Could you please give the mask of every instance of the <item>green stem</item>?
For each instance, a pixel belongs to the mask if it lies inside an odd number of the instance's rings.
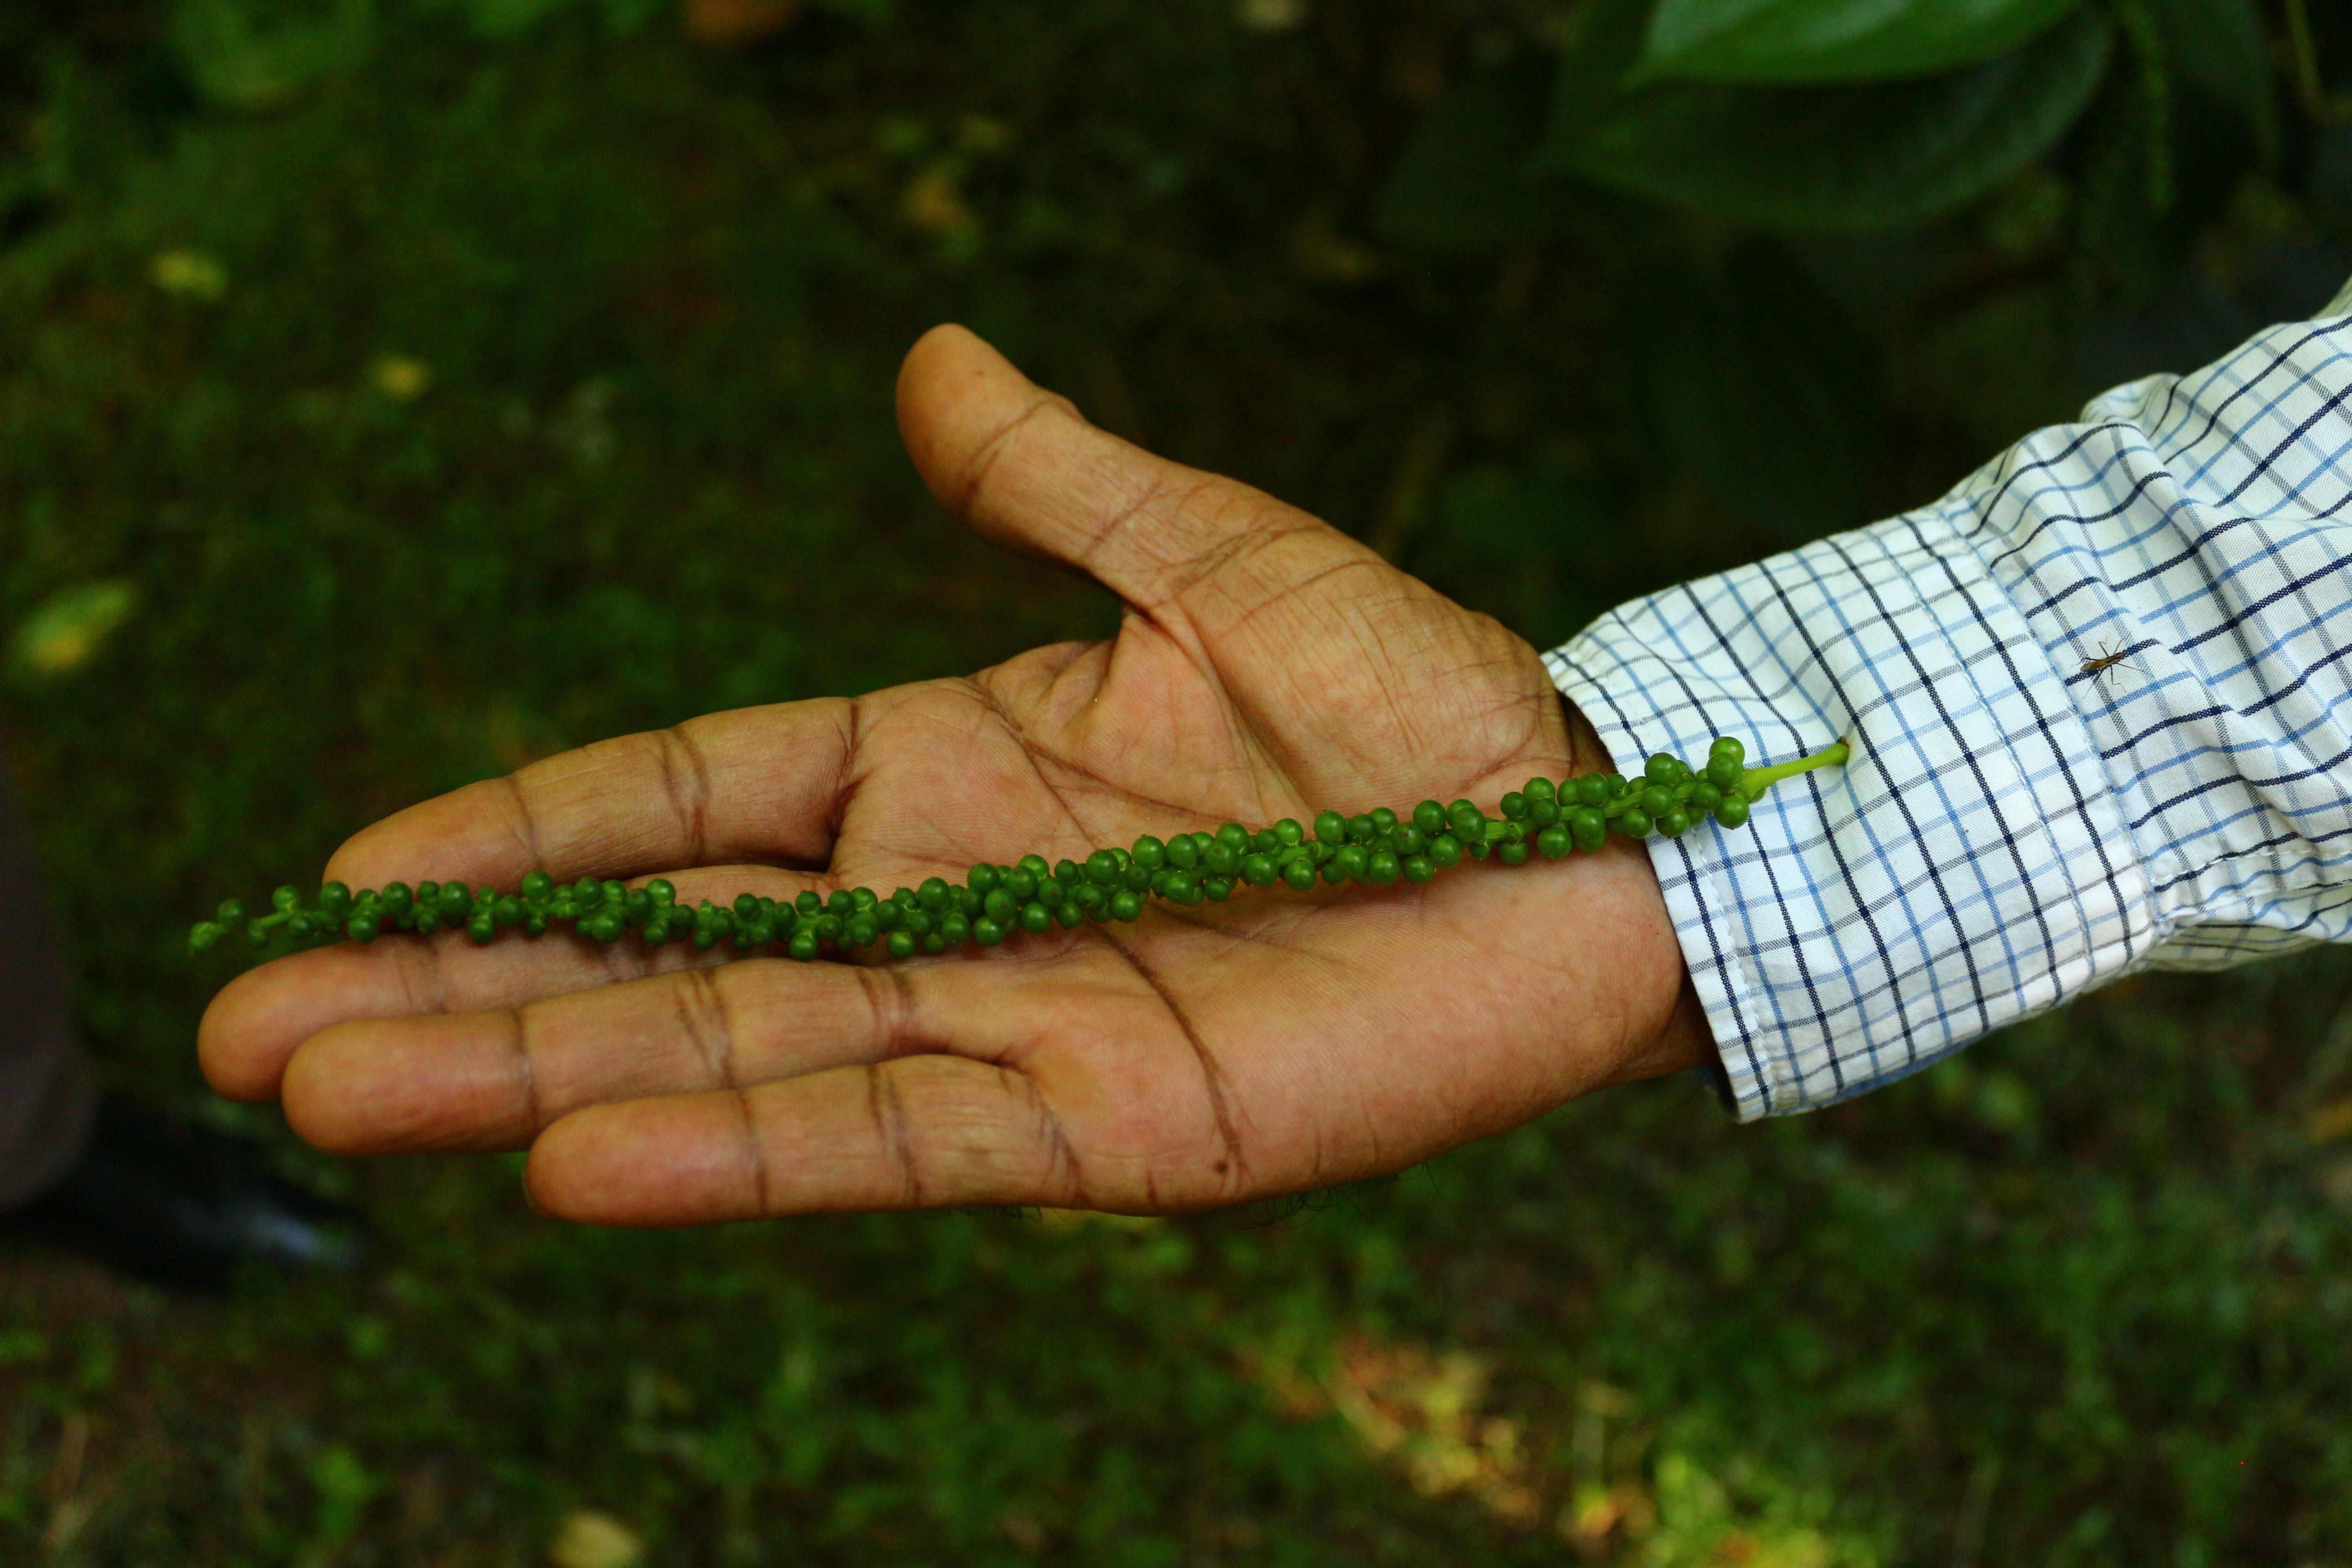
[[[1783,779],[1818,768],[1843,765],[1849,760],[1851,750],[1847,741],[1842,738],[1819,752],[1765,767],[1748,768],[1742,773],[1739,787],[1741,794],[1751,800],[1758,798],[1762,791]]]

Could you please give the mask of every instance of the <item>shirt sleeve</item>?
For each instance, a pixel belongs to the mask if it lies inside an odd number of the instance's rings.
[[[1933,1063],[1981,1036],[2138,968],[2214,968],[2352,932],[2352,316],[2333,315],[2269,331],[2194,375],[2149,377],[2098,397],[2077,423],[2035,433],[1928,507],[1620,607],[1545,658],[1558,688],[1591,719],[1622,767],[1656,751],[1699,756],[1717,733],[1742,739],[1753,766],[1851,740],[1851,762],[1782,782],[1758,802],[1745,830],[1704,827],[1650,848],[1740,1118],[1801,1111],[1862,1092]]]

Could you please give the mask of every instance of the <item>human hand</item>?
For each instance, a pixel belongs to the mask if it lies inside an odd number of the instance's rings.
[[[1645,849],[1613,835],[1601,853],[1507,870],[1469,867],[1424,885],[1266,892],[927,959],[818,964],[547,939],[471,946],[457,932],[301,952],[239,976],[211,1005],[199,1035],[204,1070],[232,1099],[281,1098],[296,1130],[332,1152],[531,1148],[526,1180],[543,1211],[587,1222],[672,1226],[813,1211],[1032,1204],[1142,1213],[1205,1208],[1395,1171],[1606,1085],[1697,1064],[1710,1049]],[[327,871],[354,888],[430,876],[514,887],[524,874],[669,877],[681,901],[909,884],[1035,850],[1052,860],[1156,834],[1465,795],[1488,803],[1529,777],[1608,767],[1596,736],[1556,695],[1533,649],[1318,521],[1244,485],[1167,462],[1094,428],[962,328],[940,327],[914,346],[898,385],[905,442],[934,493],[988,539],[1087,571],[1126,603],[1115,640],[1041,647],[972,677],[704,716],[668,731],[603,742],[404,810],[349,840]]]

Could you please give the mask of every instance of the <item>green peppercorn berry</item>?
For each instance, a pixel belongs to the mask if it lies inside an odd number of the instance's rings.
[[[298,940],[307,939],[314,934],[316,928],[311,916],[307,913],[298,911],[291,916],[287,928],[289,934]]]
[[[1213,902],[1222,902],[1227,900],[1239,883],[1238,877],[1213,875],[1202,878],[1201,887],[1203,896]]]
[[[712,950],[720,939],[719,934],[715,929],[698,925],[689,939],[690,944],[696,952],[708,952]]]
[[[1201,899],[1198,879],[1193,872],[1179,870],[1169,873],[1164,896],[1171,902],[1187,907],[1197,904]]]
[[[1121,868],[1116,856],[1107,849],[1094,851],[1086,861],[1086,873],[1088,880],[1095,885],[1108,888],[1118,879]]]
[[[1574,841],[1570,831],[1565,825],[1557,824],[1541,829],[1535,841],[1538,851],[1548,859],[1557,860],[1568,857],[1574,849]]]
[[[790,957],[800,962],[812,962],[819,957],[819,942],[814,931],[803,930],[795,932],[789,943],[787,950]]]
[[[1522,792],[1508,792],[1503,796],[1499,805],[1500,814],[1505,819],[1516,821],[1526,819],[1529,802]]]
[[[1735,736],[1718,736],[1709,745],[1709,761],[1725,760],[1736,766],[1744,765],[1745,753],[1744,743]]]
[[[935,933],[950,945],[959,945],[971,938],[972,931],[972,923],[969,918],[960,912],[950,912],[939,921]]]
[[[1637,805],[1625,811],[1617,820],[1620,830],[1627,836],[1636,838],[1644,838],[1653,831],[1654,824],[1648,813]]]
[[[1131,922],[1139,919],[1145,903],[1143,896],[1130,889],[1122,889],[1113,894],[1110,902],[1110,915],[1113,920],[1123,922]]]
[[[1391,851],[1384,848],[1375,848],[1366,858],[1366,868],[1362,879],[1376,887],[1385,887],[1394,884],[1402,875],[1401,858]]]
[[[1654,826],[1658,832],[1671,837],[1679,837],[1690,828],[1693,820],[1690,812],[1677,805],[1657,816]]]
[[[1400,858],[1401,875],[1405,881],[1416,885],[1426,883],[1435,874],[1436,867],[1426,854],[1411,854]]]
[[[1348,840],[1348,820],[1337,812],[1328,810],[1318,814],[1315,819],[1314,826],[1315,836],[1319,842],[1336,847]]]
[[[1432,838],[1427,850],[1428,858],[1437,868],[1449,868],[1459,864],[1463,858],[1465,849],[1462,840],[1450,832],[1443,832]]]
[[[1254,888],[1265,888],[1272,885],[1276,879],[1276,873],[1271,855],[1262,852],[1255,852],[1243,858],[1239,866],[1239,871],[1244,882]]]
[[[986,918],[994,921],[1001,927],[1013,920],[1017,914],[1018,905],[1009,893],[1000,887],[987,893],[982,900],[982,912]]]
[[[1680,784],[1688,776],[1688,769],[1680,760],[1670,753],[1661,752],[1652,755],[1647,761],[1644,769],[1644,776],[1650,784],[1670,788]]]
[[[354,915],[345,922],[345,934],[349,940],[364,945],[373,942],[379,934],[379,921],[371,915]]]
[[[247,918],[247,909],[240,900],[234,899],[223,900],[216,911],[215,920],[220,925],[234,926]]]
[[[909,910],[903,905],[893,899],[878,902],[871,913],[878,928],[885,932],[895,931],[905,928]]]
[[[739,918],[749,921],[760,913],[759,899],[754,895],[747,892],[736,896],[732,907],[735,913]]]
[[[1597,807],[1604,805],[1611,797],[1607,775],[1601,773],[1587,773],[1573,780],[1573,792],[1576,802],[1580,805]]]
[[[1173,837],[1166,843],[1163,852],[1163,868],[1179,870],[1192,870],[1199,865],[1199,849],[1189,835],[1181,834]]]
[[[1694,817],[1702,817],[1710,813],[1722,797],[1723,791],[1703,776],[1689,785],[1685,802]]]
[[[1548,777],[1537,776],[1528,780],[1522,790],[1530,804],[1540,801],[1555,801],[1557,797],[1556,786]]]
[[[1283,847],[1293,847],[1305,841],[1307,835],[1306,829],[1296,818],[1284,817],[1273,825],[1272,831]]]
[[[1675,797],[1668,788],[1654,784],[1643,789],[1638,798],[1638,808],[1654,820],[1677,804]]]
[[[967,885],[975,892],[984,895],[999,887],[1000,877],[996,868],[992,864],[982,862],[973,865],[968,873]]]
[[[1237,873],[1241,858],[1234,847],[1221,839],[1212,842],[1202,856],[1202,867],[1210,874],[1230,878]]]
[[[435,908],[428,907],[418,910],[413,916],[413,929],[418,933],[429,936],[438,931],[445,923]]]
[[[497,928],[491,917],[485,913],[473,915],[466,923],[466,934],[476,945],[486,945],[496,939]]]
[[[1736,791],[1727,793],[1715,808],[1713,814],[1716,821],[1725,828],[1736,829],[1745,825],[1749,817],[1749,802]]]
[[[1019,919],[1022,929],[1033,935],[1043,935],[1051,929],[1054,921],[1053,911],[1041,902],[1033,901],[1024,905],[1020,911]]]
[[[1448,809],[1448,816],[1455,835],[1466,843],[1475,842],[1483,833],[1486,821],[1485,814],[1473,803],[1465,799],[1455,801]]]
[[[1348,842],[1359,845],[1368,845],[1376,836],[1378,830],[1373,819],[1369,814],[1359,814],[1348,820],[1347,830]]]
[[[1303,858],[1290,862],[1282,868],[1280,874],[1281,879],[1295,890],[1305,891],[1311,889],[1316,880],[1316,868],[1312,861]]]
[[[602,884],[600,879],[593,877],[583,877],[570,887],[569,891],[574,900],[583,906],[593,906],[602,901]]]
[[[861,913],[855,916],[847,922],[845,934],[849,946],[857,947],[869,946],[879,939],[881,932],[876,918],[871,913]]]
[[[887,937],[887,948],[889,957],[896,961],[912,958],[918,950],[917,940],[903,930],[890,932]],[[795,937],[793,941],[796,945],[799,939]]]
[[[949,901],[949,888],[942,879],[935,877],[925,880],[917,890],[917,897],[923,908],[936,913],[947,908]],[[812,912],[819,901],[814,893],[803,893],[797,906],[806,912]]]
[[[1122,868],[1118,881],[1113,885],[1113,891],[1122,889],[1140,893],[1149,889],[1155,876],[1163,873],[1155,873],[1129,860]]]
[[[1600,850],[1605,839],[1608,823],[1601,809],[1591,806],[1580,806],[1569,813],[1564,822],[1575,847],[1587,853]]]
[[[647,950],[658,949],[668,942],[671,932],[667,918],[659,915],[648,920],[641,930],[641,940]]]
[[[299,891],[289,885],[279,887],[273,891],[271,898],[273,909],[281,912],[299,907],[300,900]]]
[[[848,889],[848,895],[853,910],[858,912],[871,911],[882,901],[871,888],[861,885]],[[1003,869],[1000,868],[1000,879],[1003,874]]]
[[[645,889],[651,900],[657,905],[667,907],[675,904],[676,891],[674,884],[665,879],[656,878],[646,884]]]
[[[582,923],[580,930],[597,942],[608,944],[619,939],[625,929],[623,921],[616,915],[606,910]]]
[[[1332,879],[1364,880],[1367,875],[1369,854],[1360,845],[1349,844],[1339,849],[1333,858],[1333,864],[1338,869],[1339,875]]]
[[[245,928],[245,936],[248,945],[256,950],[266,947],[270,940],[270,931],[261,925],[258,920],[248,921]]]
[[[1057,923],[1066,929],[1074,929],[1084,923],[1087,917],[1084,908],[1075,901],[1067,900],[1054,910],[1054,917]]]
[[[1505,865],[1517,866],[1524,864],[1529,858],[1529,845],[1525,839],[1500,844],[1496,849],[1496,858]]]
[[[217,943],[223,933],[223,925],[212,921],[197,922],[189,932],[188,946],[191,953],[199,953],[207,952]]]
[[[551,877],[543,870],[534,870],[526,874],[521,884],[521,893],[526,900],[534,902],[544,902],[552,896],[553,883]]]
[[[826,913],[845,920],[857,911],[858,906],[853,895],[846,889],[836,889],[826,900],[824,907]]]
[[[1024,902],[1034,897],[1037,887],[1038,878],[1024,868],[1016,866],[1006,874],[1000,888],[1018,902]]]
[[[443,885],[435,896],[434,904],[443,921],[454,924],[461,921],[470,913],[472,899],[463,883],[450,882]],[[327,901],[322,893],[321,907],[326,909]]]

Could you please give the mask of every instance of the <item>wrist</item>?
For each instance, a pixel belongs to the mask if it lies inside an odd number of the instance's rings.
[[[1628,898],[1640,906],[1639,921],[1651,937],[1648,967],[1661,978],[1671,973],[1674,996],[1662,1023],[1654,1031],[1632,1035],[1618,1067],[1598,1087],[1653,1079],[1717,1063],[1717,1047],[1668,916],[1647,845],[1612,839],[1610,848],[1625,862]],[[1601,736],[1574,703],[1560,698],[1572,774],[1593,771],[1620,771]]]

